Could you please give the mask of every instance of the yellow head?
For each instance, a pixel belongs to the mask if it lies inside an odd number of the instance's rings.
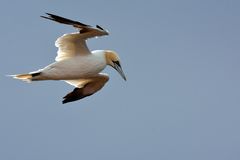
[[[117,70],[120,75],[121,75],[124,80],[126,80],[126,77],[121,67],[120,60],[120,59],[117,54],[116,52],[109,50],[105,50],[105,56],[107,65],[113,66],[112,67],[116,70]]]

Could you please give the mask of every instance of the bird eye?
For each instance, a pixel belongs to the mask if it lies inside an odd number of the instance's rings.
[[[121,66],[119,61],[112,61],[113,63],[119,66]]]

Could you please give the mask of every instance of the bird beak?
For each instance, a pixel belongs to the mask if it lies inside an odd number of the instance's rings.
[[[114,64],[113,68],[118,71],[118,72],[125,81],[126,81],[126,77],[123,71],[119,62],[120,61],[117,61],[113,62]]]

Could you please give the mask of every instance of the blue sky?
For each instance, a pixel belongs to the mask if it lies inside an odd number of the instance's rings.
[[[240,117],[240,77],[239,73],[240,65],[240,20],[240,1],[209,0],[197,1],[192,0],[144,1],[66,1],[12,1],[2,0],[0,7],[1,29],[1,56],[0,71],[1,75],[0,128],[0,159],[15,160],[43,160],[66,160],[84,159],[89,160],[101,159],[108,160],[134,160],[158,159],[173,160],[210,160],[214,159],[223,160],[227,159],[236,160],[240,159],[240,129],[239,125]],[[99,24],[110,31],[110,36],[89,40],[88,44],[91,49],[111,49],[117,51],[121,57],[123,69],[129,81],[124,82],[115,70],[108,68],[104,71],[110,75],[110,81],[101,91],[92,96],[76,102],[62,105],[61,98],[74,88],[63,82],[45,81],[28,84],[9,78],[4,75],[33,71],[52,63],[56,55],[57,49],[54,44],[55,39],[65,33],[75,32],[73,28],[48,21],[40,18],[45,12],[54,13],[92,25]]]

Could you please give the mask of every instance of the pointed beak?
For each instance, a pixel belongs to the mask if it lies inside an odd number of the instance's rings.
[[[115,63],[114,61],[114,65],[113,68],[118,71],[118,72],[125,81],[127,80],[125,75],[123,71],[119,62],[120,61],[116,61]]]

